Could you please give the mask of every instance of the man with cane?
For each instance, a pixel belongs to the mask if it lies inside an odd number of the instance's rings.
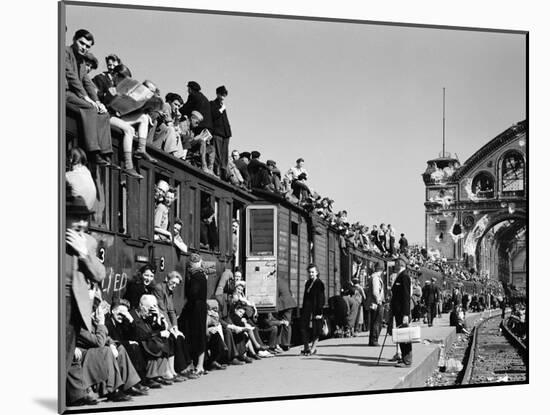
[[[408,326],[410,320],[411,306],[411,279],[406,269],[407,259],[403,254],[396,261],[396,265],[398,268],[397,277],[392,287],[391,308],[391,313],[395,318],[397,328],[398,327],[404,327]],[[412,343],[401,343],[399,344],[401,351],[402,359],[396,365],[396,367],[409,367],[412,363]]]

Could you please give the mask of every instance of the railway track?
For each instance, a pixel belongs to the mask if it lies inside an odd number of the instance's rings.
[[[470,347],[465,356],[465,366],[460,378],[460,385],[511,382],[525,382],[527,378],[527,368],[526,364],[527,348],[523,342],[509,330],[505,320],[503,325],[500,315],[486,319],[474,328]]]

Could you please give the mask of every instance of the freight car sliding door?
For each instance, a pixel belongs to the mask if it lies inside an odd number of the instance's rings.
[[[260,311],[275,311],[277,303],[277,275],[278,245],[277,207],[270,205],[253,205],[246,208],[246,272],[245,277],[247,285],[247,296],[256,306]]]

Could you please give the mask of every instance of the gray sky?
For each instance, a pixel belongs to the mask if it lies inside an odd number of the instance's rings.
[[[412,242],[424,241],[424,187],[421,177],[428,159],[436,157],[441,150],[442,124],[442,87],[446,87],[446,128],[447,148],[463,162],[482,145],[514,123],[525,119],[525,39],[523,35],[319,22],[74,6],[67,6],[67,45],[76,29],[86,28],[94,34],[96,43],[92,50],[100,62],[100,71],[105,70],[103,57],[112,52],[118,54],[137,80],[152,79],[163,92],[179,92],[185,101],[187,80],[198,80],[206,97],[214,99],[216,87],[223,84],[228,88],[227,108],[233,132],[230,147],[243,151],[259,150],[263,160],[274,159],[284,174],[300,156],[305,159],[311,186],[321,194],[334,198],[336,210],[347,209],[350,220],[367,224],[391,223]]]

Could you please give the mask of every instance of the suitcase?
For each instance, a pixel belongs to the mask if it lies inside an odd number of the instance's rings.
[[[421,333],[420,326],[408,326],[410,327],[394,328],[392,332],[392,338],[394,343],[417,343],[421,342]]]

